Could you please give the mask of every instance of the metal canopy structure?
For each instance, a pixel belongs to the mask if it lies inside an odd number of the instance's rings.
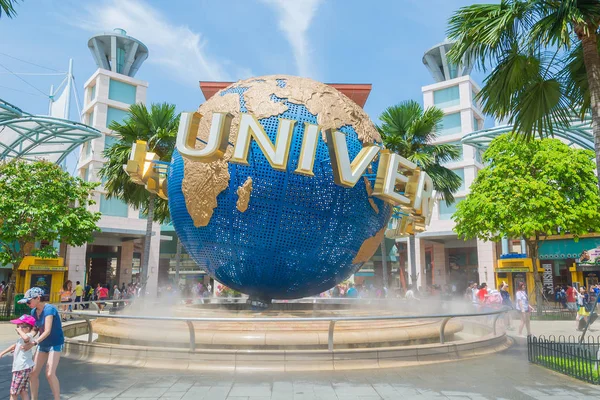
[[[59,118],[29,114],[17,107],[0,99],[0,160],[8,160],[16,158],[31,160],[44,159],[56,163],[61,163],[67,155],[80,145],[89,140],[101,137],[101,132],[86,125],[68,120]]]
[[[554,130],[554,137],[562,140],[570,146],[574,146],[589,150],[594,150],[594,141],[591,124],[591,117],[587,115],[583,122],[580,118],[574,117],[570,120],[570,124],[568,128],[556,127]],[[495,127],[476,131],[464,136],[461,142],[468,145],[484,150],[488,147],[491,141],[502,134],[513,132],[513,125],[503,125]]]

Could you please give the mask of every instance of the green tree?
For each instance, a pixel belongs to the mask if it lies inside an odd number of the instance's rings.
[[[483,111],[501,120],[508,119],[514,126],[514,131],[529,138],[535,135],[542,137],[551,136],[556,128],[569,126],[572,115],[578,114],[582,118],[591,111],[592,127],[594,135],[597,167],[600,168],[600,62],[598,32],[600,25],[600,0],[503,0],[498,4],[477,4],[461,8],[449,20],[448,37],[456,42],[448,55],[456,62],[464,57],[483,68],[493,67],[478,97],[483,101]]]
[[[456,223],[455,232],[466,239],[477,238],[488,241],[497,241],[504,237],[524,238],[527,243],[529,255],[533,260],[537,299],[542,299],[541,277],[537,269],[539,244],[548,236],[571,233],[576,239],[581,235],[600,230],[600,199],[594,171],[593,152],[569,147],[557,139],[534,140],[523,143],[512,140],[508,134],[494,139],[483,156],[487,166],[479,172],[465,200],[458,204],[456,212],[453,217]]]
[[[116,142],[104,151],[107,161],[100,170],[99,174],[105,181],[104,185],[107,198],[115,197],[141,210],[147,217],[147,223],[141,269],[142,284],[146,282],[148,270],[148,263],[153,222],[163,222],[169,219],[168,202],[152,193],[148,192],[145,187],[134,183],[126,173],[123,168],[130,156],[132,146],[137,140],[142,140],[148,143],[149,150],[156,153],[161,161],[170,162],[175,145],[179,122],[179,116],[175,111],[175,105],[164,103],[151,105],[150,110],[142,103],[132,105],[129,110],[129,116],[121,123],[114,121],[109,125],[109,129],[120,136],[120,140]]]
[[[0,164],[0,263],[5,264],[13,263],[13,268],[6,302],[10,304],[18,267],[25,256],[27,246],[39,241],[46,241],[50,243],[57,241],[74,246],[80,246],[92,240],[92,233],[98,229],[96,223],[100,218],[100,213],[90,212],[86,207],[95,203],[90,198],[91,191],[96,187],[98,183],[89,183],[73,177],[56,165],[45,161],[28,162],[18,160]],[[42,257],[56,257],[56,249],[51,245],[35,250],[36,255]]]
[[[2,17],[2,13],[3,14],[10,18],[14,17],[16,14],[16,10],[14,9],[14,5],[19,1],[17,0],[0,0],[0,17]]]
[[[451,170],[442,165],[448,162],[458,160],[462,153],[462,147],[451,144],[436,144],[432,142],[437,138],[444,114],[441,109],[434,107],[424,110],[419,103],[409,100],[387,108],[380,117],[381,124],[378,128],[383,140],[385,148],[415,163],[431,177],[435,190],[448,205],[454,203],[454,194],[460,189],[462,182],[461,178]],[[414,236],[408,239],[411,247],[411,265],[415,268],[415,248]],[[413,283],[416,279],[416,270],[411,271]]]

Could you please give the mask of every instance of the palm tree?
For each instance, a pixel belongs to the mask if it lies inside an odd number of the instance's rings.
[[[600,25],[600,0],[503,0],[498,4],[477,4],[460,8],[449,20],[448,37],[456,42],[448,55],[454,62],[466,58],[483,69],[493,68],[478,96],[483,103],[483,111],[501,120],[506,118],[514,127],[514,131],[528,138],[537,135],[541,137],[551,136],[557,127],[568,127],[571,117],[578,114],[581,119],[591,111],[597,166],[600,170],[600,62],[598,32]],[[600,172],[598,176],[600,187]]]
[[[0,0],[0,17],[2,17],[3,12],[7,17],[11,18],[16,15],[16,10],[15,12],[14,5],[19,1],[17,0]]]
[[[161,161],[170,161],[175,145],[179,122],[179,116],[175,111],[175,106],[167,103],[157,104],[152,104],[149,111],[145,105],[140,103],[132,105],[129,110],[129,115],[122,124],[114,121],[108,127],[121,138],[104,151],[104,156],[107,160],[100,170],[100,175],[105,181],[104,186],[107,198],[115,197],[141,210],[143,214],[147,216],[147,224],[141,270],[142,285],[146,283],[153,222],[164,222],[169,219],[168,202],[152,193],[148,192],[144,187],[133,182],[123,169],[123,165],[127,164],[133,144],[139,140],[147,141],[150,151],[156,153]]]
[[[432,143],[437,137],[444,114],[441,109],[434,107],[423,110],[420,104],[413,100],[409,100],[388,108],[379,117],[381,124],[378,128],[383,140],[385,148],[415,163],[432,178],[434,188],[441,198],[449,205],[454,202],[454,195],[462,185],[462,179],[451,170],[443,166],[444,163],[456,160],[460,157],[461,151],[459,146],[451,144],[436,144]],[[413,283],[416,281],[415,246],[414,236],[408,238],[411,251],[411,279]],[[382,250],[382,258],[386,257]]]

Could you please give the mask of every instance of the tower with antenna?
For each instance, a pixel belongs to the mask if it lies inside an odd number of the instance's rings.
[[[108,128],[113,121],[121,123],[128,117],[128,110],[132,104],[145,103],[148,82],[134,78],[148,56],[148,49],[142,42],[130,36],[122,29],[115,29],[111,32],[106,32],[95,35],[88,40],[88,47],[98,68],[84,84],[84,93],[83,122],[101,131],[102,137],[89,142],[82,147],[77,166],[79,177],[87,181],[102,182],[98,172],[106,160],[103,155],[104,151],[120,138]],[[141,262],[139,254],[143,244],[147,222],[140,211],[115,198],[107,198],[102,183],[94,194],[95,205],[90,207],[95,211],[99,211],[103,214],[99,224],[101,231],[95,234],[94,241],[78,248],[69,248],[66,261],[69,268],[69,280],[94,284],[128,284],[136,279],[135,267]],[[160,225],[154,222],[149,261],[147,288],[151,293],[156,293],[160,240]]]

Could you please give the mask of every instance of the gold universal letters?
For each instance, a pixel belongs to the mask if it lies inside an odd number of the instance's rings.
[[[279,122],[275,145],[271,141],[256,117],[247,113],[241,115],[237,140],[234,149],[233,155],[229,161],[237,164],[248,165],[248,154],[252,136],[268,161],[272,168],[281,171],[286,171],[290,145],[294,127],[296,121],[287,119],[279,118]]]
[[[372,195],[401,208],[404,215],[398,223],[398,229],[404,233],[412,233],[416,230],[423,230],[429,222],[434,202],[433,182],[427,174],[410,161],[386,149],[380,149],[376,144],[366,143],[354,159],[350,160],[345,134],[337,130],[329,129],[325,131],[335,184],[348,188],[354,186],[379,153],[379,165]],[[297,121],[280,118],[275,144],[271,140],[256,117],[247,113],[241,114],[237,139],[230,162],[248,165],[248,155],[252,139],[256,142],[273,169],[286,171],[289,157],[289,152],[294,128]],[[197,162],[210,162],[224,158],[227,149],[233,115],[227,113],[213,113],[209,135],[206,145],[201,149],[195,148],[199,125],[202,115],[195,113],[182,113],[176,144],[178,152],[185,158]],[[161,177],[154,165],[158,158],[155,153],[147,152],[146,143],[138,140],[133,146],[129,161],[123,167],[135,183],[145,185],[148,190],[167,199],[166,179]],[[299,159],[294,173],[307,176],[314,176],[313,168],[321,128],[316,124],[304,123],[304,131]]]
[[[165,177],[161,177],[158,171],[156,170],[154,161],[158,161],[158,156],[152,152],[147,152],[147,145],[145,141],[137,141],[132,147],[129,161],[123,167],[125,171],[131,178],[134,183],[144,185],[149,192],[154,193],[162,198],[167,199],[167,181]]]
[[[412,174],[417,167],[414,163],[388,150],[382,150],[380,156],[379,164],[374,189],[372,195],[394,205],[411,205],[412,202],[410,198],[397,192],[395,188],[399,187],[399,192],[406,192],[406,187],[409,180],[408,173]],[[398,172],[401,167],[404,172]]]
[[[351,188],[355,186],[358,180],[371,163],[379,151],[379,147],[370,143],[364,146],[352,162],[350,163],[348,149],[346,141],[346,135],[339,131],[326,130],[327,144],[329,151],[334,178],[335,183],[343,187]]]
[[[204,162],[211,162],[222,158],[227,149],[230,132],[231,123],[233,116],[229,113],[213,113],[208,141],[203,149],[196,149],[195,146],[199,125],[202,115],[196,112],[191,113],[185,112],[181,114],[179,128],[176,143],[176,148],[182,156],[190,160]]]

